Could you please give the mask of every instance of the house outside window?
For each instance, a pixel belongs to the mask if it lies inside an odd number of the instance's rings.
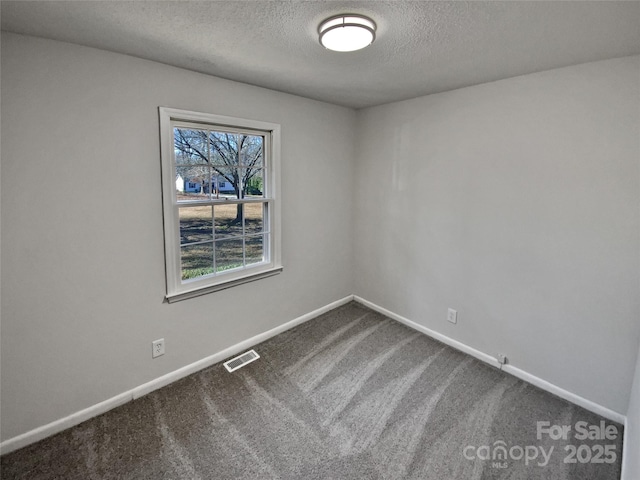
[[[160,107],[160,113],[166,277],[167,281],[167,300],[171,302],[218,290],[279,273],[282,269],[280,258],[280,234],[278,182],[279,172],[280,126],[276,124]],[[176,191],[175,180],[177,175],[187,179],[199,178],[199,183],[190,181],[184,192]]]

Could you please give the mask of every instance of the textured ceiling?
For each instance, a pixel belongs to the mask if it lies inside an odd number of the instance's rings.
[[[640,2],[537,2],[333,1],[187,1],[165,2],[141,1],[1,1],[2,30],[65,41],[123,53],[225,78],[351,107],[360,108],[573,64],[640,53]],[[378,23],[376,43],[361,51],[348,53],[329,52],[319,45],[316,30],[320,20],[342,12],[366,14]]]

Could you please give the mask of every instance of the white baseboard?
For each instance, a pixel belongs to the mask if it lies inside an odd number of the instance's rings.
[[[499,368],[500,366],[497,359],[476,349],[442,334],[410,320],[386,309],[364,299],[358,296],[354,296],[355,301],[372,309],[409,327],[437,340],[458,350],[468,354],[486,363]]]
[[[353,294],[331,303],[272,329],[243,341],[217,353],[167,374],[87,408],[60,419],[4,441],[0,445],[0,454],[5,454],[31,444],[67,429],[140,397],[205,368],[241,352],[281,333],[353,300]]]
[[[503,365],[502,370],[512,375],[538,387],[583,408],[610,420],[623,424],[626,422],[626,416],[598,404],[573,393],[533,375],[510,364]]]
[[[502,366],[502,370],[512,375],[568,401],[610,420],[623,424],[627,418],[621,414],[559,387],[514,366],[507,364]],[[377,305],[358,296],[354,296],[354,300],[388,317],[398,321],[443,343],[472,356],[496,368],[501,366],[496,358],[456,340],[428,328]]]
[[[132,400],[131,390],[115,396],[104,401],[60,419],[27,432],[6,440],[0,444],[0,454],[3,455],[41,440],[74,426],[124,404]]]
[[[198,371],[220,362],[225,359],[233,356],[298,325],[303,323],[353,300],[353,294],[342,299],[331,303],[286,323],[261,334],[257,335],[210,356],[162,376],[133,389],[133,399],[136,399]]]

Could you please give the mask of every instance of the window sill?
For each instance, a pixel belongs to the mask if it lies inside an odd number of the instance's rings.
[[[242,284],[251,282],[276,275],[282,272],[283,267],[276,267],[271,269],[232,280],[227,281],[219,284],[196,288],[192,290],[165,296],[168,303],[173,303],[191,298],[226,289]]]

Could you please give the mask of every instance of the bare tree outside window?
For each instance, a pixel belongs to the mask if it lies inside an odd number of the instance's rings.
[[[251,196],[263,196],[263,137],[259,136],[215,131],[174,128],[174,144],[176,159],[177,173],[182,176],[185,181],[192,181],[196,179],[200,186],[200,195],[220,195],[220,182],[229,182],[235,198],[242,199]],[[243,219],[243,210],[241,205],[237,205],[235,223],[241,223]]]

